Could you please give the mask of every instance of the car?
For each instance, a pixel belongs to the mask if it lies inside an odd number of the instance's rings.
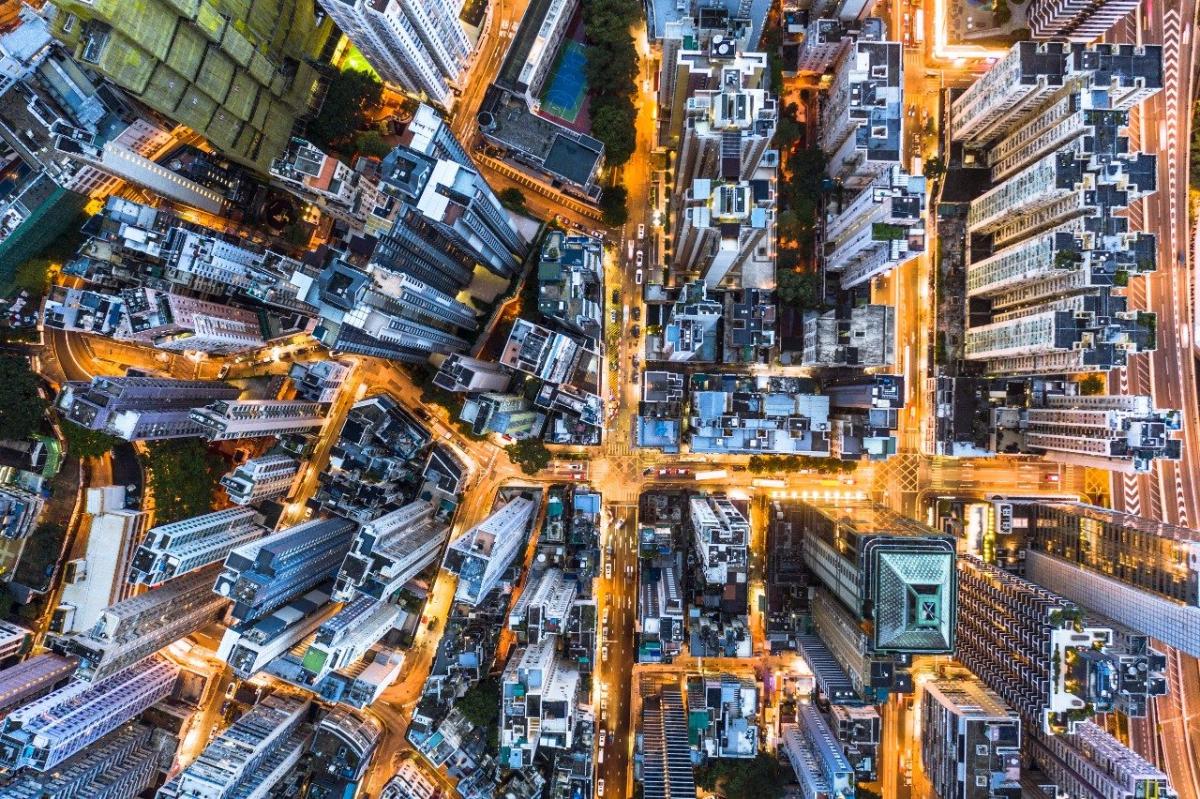
[[[620,293],[619,289],[613,289],[611,296],[611,300],[610,304],[614,305],[618,305],[620,302]]]
[[[634,371],[632,377],[632,382],[635,386],[639,384],[640,380],[640,372]]]
[[[1060,483],[1060,478],[1059,474],[1055,473],[1051,473],[1044,476],[1044,481],[1050,483]]]
[[[632,358],[632,365],[635,370],[640,367],[640,359],[639,355],[635,354]]]
[[[645,237],[645,224],[639,224],[637,228],[637,239],[642,241]]]
[[[636,264],[639,269],[643,266],[644,262],[644,253],[641,249],[636,252],[636,259],[635,257]]]
[[[568,465],[569,470],[573,472],[581,472],[585,469],[584,464],[580,463],[572,463]]]
[[[610,560],[609,562],[605,564],[605,579],[612,579],[612,564]]]
[[[603,625],[607,626],[608,622],[609,624],[610,609],[606,607],[603,614]]]
[[[609,655],[609,647],[606,643],[602,650],[602,662],[607,662]]]
[[[605,785],[604,779],[602,778],[597,782],[596,791],[596,795],[599,797],[603,797],[604,793]]]
[[[631,309],[632,317],[634,321],[641,321],[641,305],[636,305]]]
[[[628,564],[630,565],[627,565],[626,572],[627,576],[632,576],[633,574],[633,568],[632,564]]]
[[[615,324],[617,321],[617,311],[615,308],[610,311],[610,321]]]
[[[419,419],[423,421],[427,421],[431,420],[432,416],[426,409],[422,408],[414,408],[412,411],[415,416]]]
[[[643,270],[639,268],[636,270],[635,277],[635,285],[642,285],[643,281]]]
[[[631,335],[635,338],[639,337],[641,332],[640,325],[634,324],[631,329]]]
[[[599,740],[599,747],[602,748],[606,747],[607,739],[606,730],[602,729],[600,733]]]

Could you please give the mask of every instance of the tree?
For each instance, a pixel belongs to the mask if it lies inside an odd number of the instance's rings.
[[[819,276],[812,272],[801,272],[793,270],[778,270],[777,275],[776,295],[780,302],[801,309],[816,309],[822,306],[821,288]]]
[[[941,157],[937,156],[933,156],[926,160],[924,167],[925,176],[935,180],[945,173],[946,169],[945,163]]]
[[[591,131],[593,136],[605,145],[605,161],[610,166],[618,166],[628,161],[636,147],[636,129],[635,110],[628,96],[605,96],[594,100],[591,109]]]
[[[0,440],[22,440],[38,430],[48,404],[39,393],[39,379],[32,371],[26,358],[14,355],[0,356]]]
[[[89,429],[62,418],[60,428],[66,440],[68,453],[80,458],[90,458],[99,457],[113,450],[121,441],[117,438],[99,431]]]
[[[1106,387],[1105,379],[1101,375],[1095,374],[1089,374],[1080,381],[1078,386],[1080,394],[1087,396],[1103,394]]]
[[[354,144],[356,152],[361,155],[370,157],[383,158],[391,152],[392,148],[377,130],[368,130],[356,134],[354,138]]]
[[[151,442],[147,444],[148,454],[142,458],[150,488],[153,492],[156,523],[163,524],[211,511],[213,494],[226,465],[223,459],[214,453],[199,439],[190,438]]]
[[[464,715],[469,722],[478,727],[489,728],[497,724],[498,720],[500,704],[500,687],[497,680],[489,677],[482,680],[471,686],[454,705]]]
[[[604,223],[610,226],[615,227],[622,225],[628,220],[627,197],[627,189],[623,186],[611,186],[604,190],[599,203],[603,216]]]
[[[307,127],[307,138],[322,149],[328,149],[347,142],[363,126],[367,109],[378,105],[382,96],[382,84],[370,72],[348,70],[336,73],[331,81],[320,111]]]
[[[526,207],[526,201],[523,192],[519,189],[515,187],[507,187],[498,192],[498,198],[503,205],[511,210],[518,212],[523,212]]]
[[[45,293],[48,282],[48,273],[51,266],[50,259],[43,257],[28,259],[16,269],[13,279],[14,288],[27,291],[31,296],[40,296]]]
[[[536,474],[548,466],[551,459],[551,454],[542,441],[536,438],[529,438],[507,446],[505,450],[514,464],[518,465],[524,474],[531,475]]]

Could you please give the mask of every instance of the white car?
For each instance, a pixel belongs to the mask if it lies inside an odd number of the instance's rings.
[[[640,268],[635,271],[635,285],[642,285],[643,281],[643,270]]]
[[[637,228],[637,240],[643,240],[645,236],[645,224],[639,224]]]
[[[602,662],[607,662],[609,654],[609,649],[608,645],[605,645],[602,650]]]
[[[605,564],[605,575],[606,579],[612,579],[612,565],[611,561]]]
[[[597,797],[603,797],[604,793],[605,785],[604,779],[602,777],[597,783],[596,792]]]
[[[606,730],[602,729],[600,733],[599,740],[599,747],[603,749],[606,745],[607,739],[607,734]]]
[[[636,254],[636,263],[637,267],[642,268],[644,261],[644,254],[642,250],[638,250]]]

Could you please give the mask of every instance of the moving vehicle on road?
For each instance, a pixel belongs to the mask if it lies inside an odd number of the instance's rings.
[[[645,224],[639,224],[637,228],[637,238],[639,241],[645,238]]]
[[[715,470],[699,471],[695,473],[695,481],[701,481],[716,480],[725,478],[728,476],[728,472],[723,469]]]
[[[636,264],[640,272],[640,270],[644,263],[644,253],[642,250],[638,250],[636,254]]]
[[[639,268],[636,270],[635,277],[635,285],[642,285],[643,281],[643,270]]]

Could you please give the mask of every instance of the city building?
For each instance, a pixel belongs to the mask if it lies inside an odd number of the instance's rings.
[[[1165,694],[1162,656],[1149,649],[1145,636],[1132,636],[1110,620],[1099,618],[1052,592],[967,554],[959,558],[959,647],[954,655],[1020,714],[1026,732],[1039,731],[1051,736],[1073,731],[1096,712],[1109,712],[1119,707],[1134,717],[1145,712],[1147,697]]]
[[[271,164],[270,175],[298,196],[312,203],[331,216],[359,228],[364,225],[378,190],[363,173],[324,152],[307,140],[293,136],[285,152]]]
[[[683,410],[684,375],[676,372],[646,370],[642,376],[642,399],[638,406],[637,435],[636,443],[640,447],[655,448],[669,454],[678,453],[681,437],[681,422]]]
[[[1200,655],[1200,536],[1196,531],[1121,512],[1080,503],[1024,501],[1013,499],[992,504],[992,523],[997,539],[996,546],[1012,550],[1009,559],[1020,555],[1005,543],[1011,535],[1021,534],[1026,578],[1068,599],[1190,655]]]
[[[191,410],[191,419],[202,427],[201,435],[209,441],[223,441],[235,439],[282,435],[293,432],[307,432],[324,425],[328,406],[324,403],[289,400],[220,400],[206,407]]]
[[[686,679],[686,692],[690,731],[695,729],[696,739],[692,747],[704,758],[755,758],[760,746],[758,719],[759,691],[753,679],[723,675],[688,675]]]
[[[782,749],[795,774],[802,796],[806,799],[821,799],[825,797],[853,797],[857,778],[854,769],[843,754],[840,745],[823,717],[813,704],[804,703],[797,706],[797,723],[781,725]]]
[[[444,359],[433,379],[435,385],[447,391],[472,393],[481,392],[505,392],[511,383],[512,375],[497,363],[481,360],[458,353],[452,353]]]
[[[670,25],[664,37],[658,90],[659,112],[658,143],[664,146],[681,151],[686,147],[693,156],[687,160],[694,163],[705,148],[707,138],[722,131],[713,131],[711,122],[715,116],[719,127],[726,126],[750,147],[730,148],[729,154],[754,162],[764,153],[756,147],[759,132],[777,122],[777,107],[769,86],[770,70],[767,53],[754,51],[743,23],[721,8],[697,8],[699,13]],[[682,192],[689,180],[676,189]]]
[[[920,752],[922,766],[938,796],[947,799],[1020,799],[1021,745],[1021,726],[1019,717],[999,696],[974,677],[963,675],[952,678],[931,681],[922,684]]]
[[[175,755],[176,741],[167,733],[142,723],[133,722],[121,727],[59,764],[52,772],[26,771],[7,780],[0,779],[0,789],[7,799],[63,799],[86,796],[90,799],[134,799],[153,784],[159,773]]]
[[[888,163],[873,173],[868,184],[846,201],[831,203],[821,232],[820,255],[827,272],[836,274],[842,289],[854,288],[907,262],[925,250],[925,222],[926,186],[924,176],[909,174],[896,163]]]
[[[526,646],[510,657],[501,679],[500,748],[499,762],[503,767],[516,769],[530,767],[540,746],[568,750],[573,744],[577,693],[581,685],[581,674],[561,661],[556,652],[558,636],[550,635]]]
[[[0,757],[9,768],[19,769],[27,767],[40,772],[49,772],[65,760],[92,745],[170,694],[174,688],[179,671],[177,666],[159,657],[95,683],[73,680],[66,685],[11,711],[0,724]]]
[[[76,679],[99,683],[121,671],[135,666],[161,649],[219,619],[229,604],[226,599],[213,593],[210,585],[220,566],[212,564],[166,582],[144,593],[127,598],[102,611],[96,623],[87,631],[66,636],[58,643],[63,651],[79,659]]]
[[[1137,6],[1136,0],[1034,0],[1025,14],[1034,39],[1064,39],[1071,42],[1089,43],[1103,36],[1118,22],[1130,15]]]
[[[537,503],[532,499],[520,495],[507,502],[483,521],[452,542],[446,553],[443,566],[458,577],[455,600],[475,606],[485,603],[523,546],[537,510]]]
[[[686,440],[692,453],[753,454],[777,454],[827,456],[830,452],[829,397],[816,393],[814,384],[806,378],[760,375],[712,374],[692,374],[691,379],[691,412],[687,420]]]
[[[774,256],[773,247],[775,216],[774,176],[776,168],[773,159],[768,166],[761,166],[753,178],[746,180],[695,178],[678,201],[678,232],[675,238],[673,268],[685,275],[699,277],[708,288],[772,288],[774,284]]]
[[[455,288],[446,288],[446,278],[454,279],[455,287],[468,284],[475,262],[504,278],[516,274],[529,246],[489,185],[469,160],[461,161],[461,145],[453,154],[446,154],[446,139],[453,140],[441,119],[431,135],[418,131],[385,157],[381,165],[381,190],[405,207],[398,211],[391,232],[381,238],[374,257],[386,266],[408,274],[453,295]]]
[[[313,686],[332,671],[345,668],[358,660],[399,622],[403,611],[398,605],[390,604],[366,595],[359,595],[345,605],[318,628],[314,639],[306,649],[301,662],[305,682]]]
[[[232,355],[260,349],[268,342],[263,333],[269,326],[264,311],[255,311],[143,287],[134,289],[123,289],[120,293],[123,312],[113,337],[118,340],[128,341],[166,351]]]
[[[904,115],[903,45],[899,42],[858,39],[853,42],[836,68],[828,95],[823,98],[820,113],[822,122],[817,143],[827,156],[828,175],[846,188],[850,197],[872,185],[893,166],[900,165]]]
[[[547,637],[566,633],[569,623],[569,617],[575,602],[579,588],[577,580],[569,578],[559,567],[550,567],[528,577],[525,587],[509,612],[507,626],[518,634],[518,639],[524,643],[535,644]]]
[[[136,584],[157,585],[222,560],[235,548],[266,535],[263,516],[256,509],[241,507],[217,511],[151,528],[134,553],[129,570],[129,581]]]
[[[453,106],[456,94],[452,91],[460,86],[474,47],[460,18],[460,4],[427,0],[319,0],[322,6],[385,82],[406,92],[424,96],[443,107]]]
[[[604,276],[602,239],[580,234],[570,234],[557,230],[550,230],[544,237],[537,268],[538,294],[538,309],[544,317],[556,321],[567,329],[595,341],[603,339]]]
[[[0,670],[0,713],[6,714],[13,708],[44,695],[60,687],[73,675],[76,665],[74,660],[50,653],[45,653],[33,656]]]
[[[469,342],[461,335],[474,332],[478,324],[475,311],[468,305],[410,275],[371,265],[365,272],[338,259],[325,269],[309,291],[318,307],[319,321],[313,333],[315,338],[335,353],[346,352],[422,364],[433,354],[447,354],[469,349]]]
[[[647,685],[644,677],[641,689],[642,700],[640,745],[642,794],[647,797],[691,797],[696,793],[690,748],[688,722],[682,693],[677,685]]]
[[[849,367],[864,368],[892,366],[895,362],[895,307],[884,305],[869,304],[855,306],[846,311],[836,309],[823,312],[806,311],[803,320],[803,348],[799,364],[808,367]]]
[[[865,696],[892,688],[903,692],[911,684],[903,670],[912,655],[955,652],[959,594],[955,569],[955,539],[868,501],[799,502],[796,516],[804,531],[804,558],[814,583],[824,588],[816,594],[813,612],[815,628],[854,679],[856,689]]]
[[[722,344],[722,361],[727,364],[770,364],[775,363],[777,310],[773,291],[754,288],[724,292],[724,328]]]
[[[310,703],[306,700],[271,694],[264,698],[208,744],[198,758],[161,788],[156,796],[160,799],[218,799],[239,795],[252,796],[265,794],[285,776],[307,750],[312,734],[308,719]]]
[[[1147,472],[1157,459],[1179,460],[1182,454],[1182,442],[1171,435],[1183,425],[1177,410],[1166,411],[1154,408],[1151,397],[1142,395],[1091,395],[1047,393],[1035,407],[998,407],[991,410],[993,451],[1006,453],[1016,451],[1044,454],[1047,460],[1124,472]]]
[[[712,586],[724,586],[732,584],[744,584],[747,579],[750,526],[742,512],[724,495],[697,496],[689,499],[689,518],[693,536],[693,549],[699,559],[705,582]]]
[[[480,393],[471,396],[464,400],[459,419],[470,425],[473,433],[479,436],[495,433],[519,440],[538,436],[545,419],[545,414],[535,410],[529,400],[522,395],[508,394]]]
[[[1178,795],[1163,772],[1093,722],[1085,720],[1072,734],[1052,735],[1033,734],[1030,748],[1035,762],[1054,782],[1059,790],[1070,796],[1099,796],[1108,799],[1136,799],[1140,797],[1157,796],[1166,799],[1175,799]]]
[[[829,398],[832,433],[832,454],[843,460],[882,460],[894,455],[899,447],[896,432],[899,427],[899,416],[905,402],[904,375],[878,373],[832,381],[823,387],[824,394]]]
[[[829,704],[827,715],[828,721],[835,736],[842,746],[844,755],[854,768],[860,781],[876,781],[879,777],[878,770],[879,762],[878,757],[882,735],[881,717],[878,710],[872,705]]]
[[[352,543],[357,526],[349,520],[332,518],[312,520],[274,533],[266,537],[237,547],[229,552],[212,589],[219,595],[231,598],[235,602],[230,615],[243,622],[260,618],[289,600],[333,578]]]
[[[300,467],[299,461],[287,455],[279,454],[249,459],[221,478],[220,483],[233,503],[244,506],[259,501],[288,496]]]
[[[9,539],[25,539],[33,532],[44,509],[46,501],[42,496],[14,484],[0,485],[0,535]]]
[[[440,789],[437,782],[429,774],[418,759],[410,758],[402,761],[396,773],[381,790],[380,799],[436,799],[440,794]]]
[[[604,411],[600,397],[601,359],[595,351],[566,334],[553,331],[519,317],[515,322],[499,359],[502,365],[533,376],[542,381],[542,386],[532,402],[536,407],[553,414],[544,438],[554,443],[599,444]]]
[[[0,619],[0,662],[4,662],[24,652],[31,640],[32,631],[22,626]]]
[[[204,380],[183,380],[135,376],[123,377],[96,376],[89,382],[67,381],[61,391],[56,403],[68,420],[83,427],[131,441],[197,436],[203,428],[190,418],[190,410],[203,407],[215,401],[236,399],[241,390],[222,381]]]
[[[409,582],[437,560],[450,531],[449,521],[436,513],[437,507],[423,500],[417,500],[364,523],[359,527],[338,575],[334,595],[338,601],[349,601],[357,595],[363,595],[388,602]]]
[[[669,303],[648,305],[646,341],[646,360],[713,362],[717,361],[718,327],[724,313],[724,308],[719,300],[709,296],[709,288],[702,280],[683,284]],[[650,332],[651,310],[661,322],[659,332]]]
[[[350,374],[352,367],[335,360],[324,359],[315,361],[292,363],[288,375],[297,392],[297,398],[315,402],[332,403]]]
[[[876,17],[869,17],[859,20],[845,20],[834,18],[826,18],[816,14],[811,14],[800,46],[797,53],[796,72],[827,73],[844,58],[855,41],[884,41],[886,37],[886,25],[883,19]]]
[[[149,3],[133,16],[121,1],[53,0],[58,12],[51,21],[51,32],[71,50],[76,59],[160,114],[199,133],[224,155],[265,175],[272,159],[285,149],[296,120],[315,110],[318,76],[315,60],[329,31],[318,28],[315,17],[294,0],[277,0],[228,8],[206,0],[200,8],[186,11],[164,0]],[[208,24],[210,17],[220,24]]]
[[[218,658],[225,661],[239,678],[248,679],[307,639],[337,611],[337,604],[330,601],[330,585],[326,582],[320,586],[296,595],[269,614],[237,623],[226,629],[216,652]]]
[[[652,559],[640,565],[640,579],[638,599],[638,639],[637,662],[669,662],[682,651],[685,634],[685,604],[681,581],[683,569],[681,551],[670,555]]]

